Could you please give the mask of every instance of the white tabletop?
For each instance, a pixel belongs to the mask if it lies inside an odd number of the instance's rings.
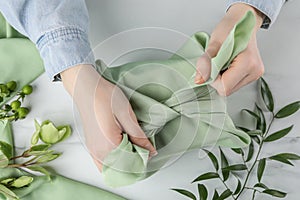
[[[210,32],[223,15],[225,7],[225,1],[213,0],[208,1],[198,0],[182,1],[178,0],[126,1],[115,1],[103,0],[97,1],[87,0],[91,23],[90,36],[91,43],[95,51],[96,58],[100,58],[109,64],[117,58],[117,63],[121,63],[145,59],[158,58],[167,58],[168,54],[166,51],[175,52],[185,40],[187,36],[202,30]],[[74,121],[72,100],[64,90],[61,83],[51,83],[48,78],[44,73],[33,83],[35,91],[25,102],[33,108],[27,119],[14,124],[14,130],[16,145],[19,150],[29,146],[30,137],[34,130],[33,121],[34,117],[40,121],[49,119],[58,124],[71,124],[73,129],[73,136],[55,148],[63,152],[63,156],[50,164],[56,171],[68,177],[106,189],[130,199],[142,200],[163,199],[183,199],[182,196],[170,190],[170,188],[185,188],[197,192],[196,184],[191,185],[190,182],[197,176],[212,169],[212,165],[207,158],[202,157],[203,153],[196,151],[187,153],[172,165],[163,169],[151,177],[133,185],[116,189],[109,188],[104,185],[101,176],[83,145],[79,136],[80,125]],[[300,99],[299,85],[300,61],[300,47],[300,1],[289,1],[284,7],[277,21],[271,29],[267,31],[261,30],[258,35],[258,41],[265,67],[265,78],[268,82],[273,93],[277,109],[289,103]],[[270,169],[265,172],[264,182],[272,187],[288,192],[288,199],[298,199],[300,194],[298,187],[300,183],[300,162],[296,162],[296,166],[292,167],[269,161],[266,166]],[[299,122],[300,112],[293,116],[279,121],[274,124],[273,129],[278,130],[286,127],[291,124],[295,124],[294,128],[287,138],[279,142],[267,146],[263,151],[265,156],[281,152],[294,152],[300,154],[300,126]],[[243,108],[254,109],[254,102],[258,100],[257,85],[253,83],[227,98],[229,112],[237,124],[243,124],[246,117],[239,112]],[[262,196],[258,199],[273,199],[268,196]],[[231,161],[235,162],[235,155],[232,153]],[[208,182],[213,188],[215,182]],[[221,188],[220,184],[217,188]]]

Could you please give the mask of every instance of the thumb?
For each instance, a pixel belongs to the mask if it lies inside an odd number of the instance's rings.
[[[211,59],[216,56],[220,48],[221,44],[220,43],[212,42],[214,43],[210,43],[204,54],[200,56],[201,57],[197,60],[196,69],[196,73],[195,80],[194,80],[196,84],[201,84],[205,82],[209,79],[211,72]]]

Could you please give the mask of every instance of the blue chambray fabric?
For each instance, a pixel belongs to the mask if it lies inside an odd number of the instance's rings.
[[[245,3],[254,7],[264,14],[265,16],[263,23],[261,27],[267,29],[275,22],[282,7],[282,5],[287,1],[285,0],[228,0],[227,3],[227,8],[226,10],[232,5],[236,3]]]

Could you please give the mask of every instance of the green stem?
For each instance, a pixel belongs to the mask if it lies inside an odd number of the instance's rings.
[[[10,160],[14,160],[20,158],[24,157],[22,156],[24,155],[18,155],[20,156],[17,156],[10,158]]]
[[[255,198],[255,195],[257,190],[254,190],[252,196],[252,200],[256,199]]]
[[[248,183],[249,178],[255,166],[258,161],[258,159],[260,155],[264,142],[263,140],[265,135],[269,132],[271,126],[275,118],[274,115],[273,111],[272,114],[272,118],[268,127],[265,133],[263,133],[262,140],[259,146],[259,148],[255,158],[255,160],[251,166],[247,174],[243,185],[241,190],[237,196],[236,199],[238,199],[243,192],[246,188],[245,188],[247,183]]]
[[[225,182],[226,181],[222,181],[224,180],[219,176],[219,178],[225,187],[226,189],[230,190],[230,189]],[[236,199],[232,193],[231,195],[234,200],[236,200]]]

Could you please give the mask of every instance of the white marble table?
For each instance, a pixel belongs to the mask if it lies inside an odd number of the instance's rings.
[[[185,1],[175,0],[133,1],[135,0],[119,1],[102,0],[98,1],[87,0],[91,23],[90,39],[95,52],[96,58],[100,58],[109,63],[118,58],[116,63],[155,58],[165,58],[169,55],[166,51],[174,52],[185,40],[186,36],[200,30],[205,30],[210,33],[214,26],[222,16],[225,8],[225,1],[213,0],[208,1],[198,0]],[[57,171],[65,176],[107,189],[130,199],[140,200],[165,199],[185,199],[169,189],[173,187],[190,189],[196,193],[196,186],[189,183],[198,175],[212,169],[212,166],[207,158],[202,158],[201,154],[197,151],[187,153],[172,165],[163,169],[150,178],[130,186],[116,189],[112,189],[105,186],[102,181],[101,175],[97,170],[82,143],[79,136],[80,124],[74,122],[73,105],[71,99],[64,90],[61,83],[51,83],[45,73],[33,83],[35,90],[31,97],[27,99],[26,104],[33,105],[31,113],[26,120],[15,123],[14,127],[16,144],[19,150],[29,146],[30,135],[34,132],[33,119],[43,120],[50,119],[59,124],[71,124],[74,131],[71,138],[57,146],[58,150],[64,152],[63,156],[50,164]],[[276,109],[293,101],[300,100],[299,84],[300,62],[299,52],[300,38],[300,1],[294,0],[285,5],[276,23],[269,31],[260,31],[258,37],[260,50],[265,64],[265,76],[275,97]],[[299,199],[300,171],[300,162],[296,162],[296,167],[291,167],[274,162],[267,165],[271,169],[266,171],[265,182],[274,187],[288,192],[287,199],[294,200]],[[288,118],[288,119],[276,122],[273,127],[274,131],[286,127],[291,124],[295,124],[294,128],[287,138],[273,145],[266,146],[264,153],[268,155],[278,152],[286,151],[300,154],[300,113]],[[239,111],[243,108],[252,109],[258,96],[256,83],[253,83],[228,98],[228,109],[237,124],[243,123],[244,118]],[[258,199],[274,199],[268,196],[262,196]],[[112,36],[123,31],[128,31],[113,37]],[[243,200],[250,199],[246,195]],[[234,156],[230,159],[234,162]],[[209,184],[213,186],[213,182]]]

